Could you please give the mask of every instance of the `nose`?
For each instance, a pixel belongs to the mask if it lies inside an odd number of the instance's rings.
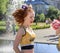
[[[34,17],[33,16],[32,21],[34,21]]]

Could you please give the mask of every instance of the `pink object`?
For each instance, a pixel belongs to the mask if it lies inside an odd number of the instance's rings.
[[[54,30],[57,30],[60,26],[60,21],[59,20],[55,20],[52,22],[52,26]]]

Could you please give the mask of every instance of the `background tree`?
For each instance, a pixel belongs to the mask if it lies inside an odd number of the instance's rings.
[[[7,5],[9,1],[10,0],[0,0],[0,20],[2,20],[3,16],[4,18],[7,11]]]
[[[39,15],[38,12],[35,16],[35,21],[37,26],[37,24],[39,19]]]
[[[52,6],[50,6],[48,10],[48,12],[46,16],[52,20],[57,18],[58,14],[60,14],[59,10],[56,8]]]
[[[39,20],[40,22],[44,22],[45,21],[45,17],[44,13],[41,13],[39,16]]]

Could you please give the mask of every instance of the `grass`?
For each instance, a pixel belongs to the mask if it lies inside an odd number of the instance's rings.
[[[38,22],[36,26],[36,23],[32,23],[31,27],[33,28],[31,29],[43,29],[51,27],[50,26],[50,25],[45,23],[39,22],[39,24]],[[0,31],[6,31],[6,22],[4,21],[0,21]],[[15,26],[16,32],[19,28],[17,24],[16,23],[16,28]]]
[[[0,26],[5,26],[6,24],[6,22],[4,21],[0,21]]]
[[[6,30],[6,27],[4,26],[0,26],[0,30]]]

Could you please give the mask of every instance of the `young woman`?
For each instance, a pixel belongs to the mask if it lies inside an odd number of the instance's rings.
[[[30,26],[33,22],[34,21],[35,13],[31,5],[22,5],[22,8],[17,10],[13,13],[13,15],[18,24],[20,24],[20,27],[17,33],[14,43],[13,48],[15,52],[16,53],[34,53],[34,46],[33,42],[35,38],[35,34],[31,28],[30,27]],[[18,47],[20,43],[21,49],[21,51]]]

